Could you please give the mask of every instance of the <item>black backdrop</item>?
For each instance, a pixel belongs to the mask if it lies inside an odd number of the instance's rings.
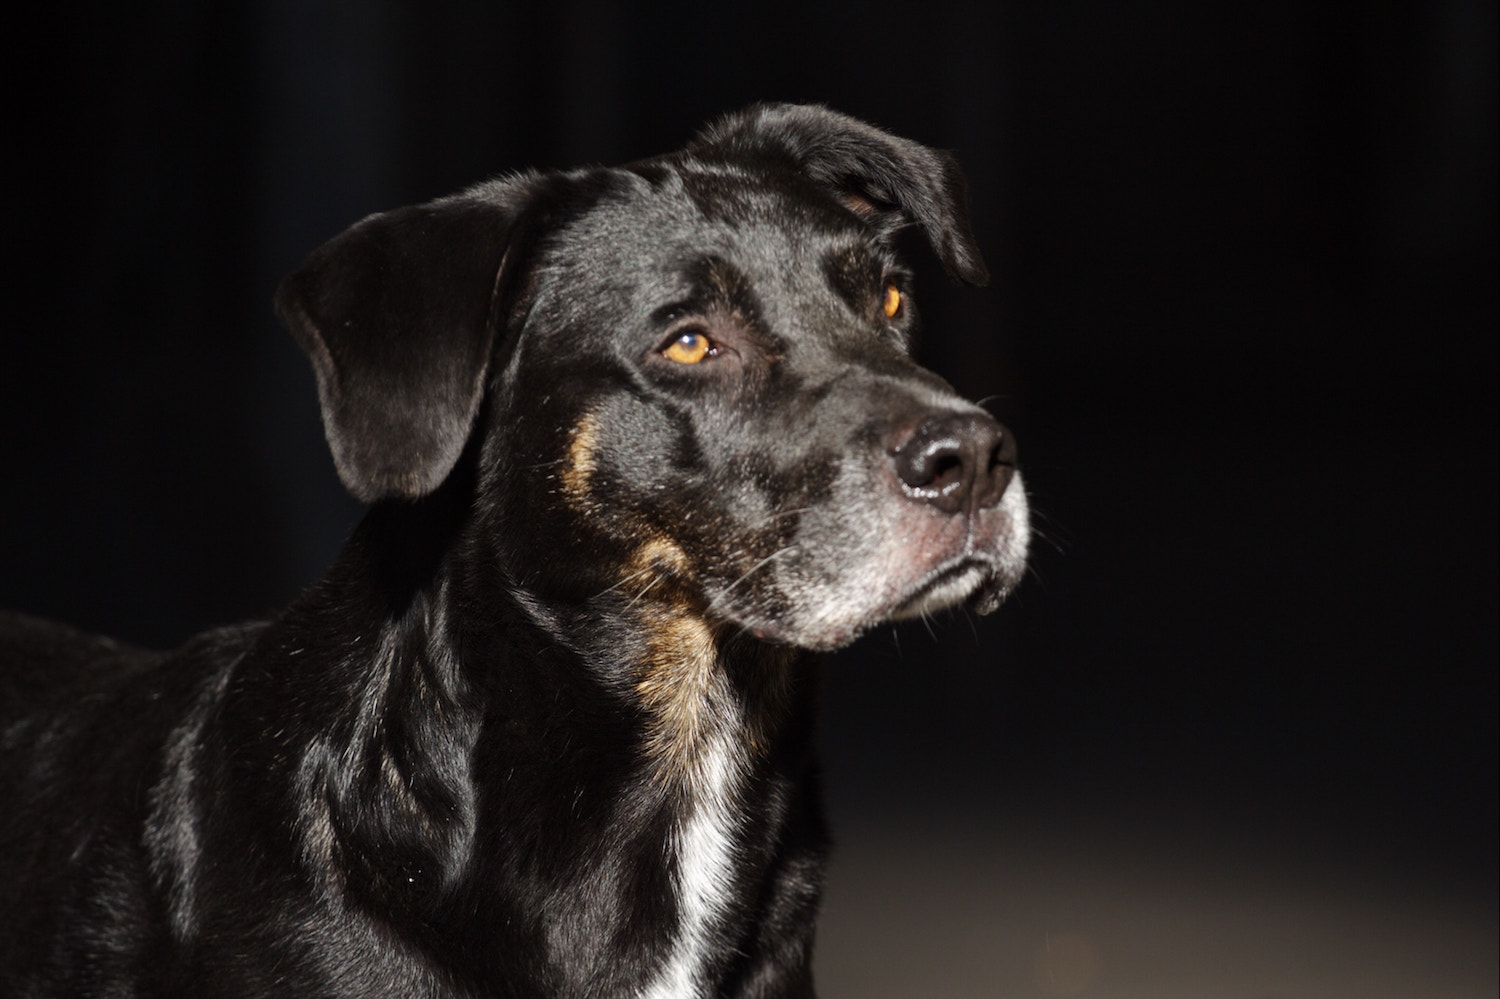
[[[754,7],[560,0],[544,5],[152,1],[61,5],[7,30],[7,265],[0,379],[0,603],[161,646],[214,623],[273,612],[325,565],[360,511],[341,493],[322,443],[309,370],[267,305],[276,280],[314,246],[366,212],[435,196],[506,169],[629,159],[678,146],[708,118],[756,99],[818,100],[959,155],[970,176],[976,229],[996,280],[982,292],[952,288],[919,252],[926,360],[969,396],[988,396],[1017,433],[1040,528],[1031,580],[1000,615],[874,635],[826,662],[825,738],[835,816],[846,841],[868,828],[896,836],[899,858],[1028,829],[1066,859],[1103,855],[1122,841],[1144,844],[1142,857],[1187,853],[1231,870],[1252,854],[1276,869],[1386,886],[1397,897],[1480,920],[1492,995],[1496,901],[1497,389],[1496,6],[1478,1],[1408,4],[1002,2],[994,5],[770,1]]]

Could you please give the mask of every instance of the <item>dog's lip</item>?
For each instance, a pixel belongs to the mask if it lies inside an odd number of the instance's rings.
[[[961,603],[973,595],[996,575],[996,566],[989,560],[967,553],[948,560],[929,572],[904,592],[890,612],[884,616],[892,621],[916,617]]]

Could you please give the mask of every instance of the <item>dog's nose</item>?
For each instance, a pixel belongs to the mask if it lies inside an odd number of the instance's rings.
[[[927,418],[894,453],[895,469],[909,496],[916,500],[929,503],[946,513],[984,509],[998,504],[1014,475],[1017,453],[1013,437],[1007,429],[986,414],[947,414]]]

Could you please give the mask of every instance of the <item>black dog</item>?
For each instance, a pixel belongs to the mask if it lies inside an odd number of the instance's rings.
[[[329,572],[277,620],[202,634],[175,652],[156,655],[18,616],[0,622],[3,740],[0,989],[7,996],[809,996],[810,956],[825,844],[811,734],[815,682],[795,650],[837,648],[872,626],[966,601],[987,612],[1018,582],[1028,541],[1027,508],[1008,431],[908,358],[915,308],[890,240],[900,226],[918,225],[953,278],[980,285],[987,277],[968,224],[964,181],[952,158],[818,107],[760,106],[718,122],[680,152],[622,167],[508,177],[432,203],[367,218],[320,249],[281,287],[277,307],[315,365],[327,435],[342,481],[372,507]]]

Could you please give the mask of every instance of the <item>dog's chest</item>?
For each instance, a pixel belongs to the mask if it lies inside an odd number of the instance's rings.
[[[711,991],[707,979],[726,949],[726,925],[730,920],[741,857],[739,846],[743,833],[740,815],[745,775],[743,750],[734,737],[739,731],[737,711],[727,706],[717,711],[716,725],[699,746],[682,792],[682,807],[673,828],[670,856],[677,913],[666,961],[653,977],[642,995],[654,999],[707,994]]]
[[[765,755],[757,751],[756,716],[733,690],[719,663],[707,658],[691,665],[680,658],[668,665],[665,657],[649,671],[637,675],[644,701],[643,724],[612,752],[637,755],[631,778],[603,795],[612,802],[580,846],[587,861],[562,876],[545,909],[548,961],[559,980],[575,984],[583,993],[605,987],[626,994],[661,999],[715,995],[744,946],[755,897],[765,876],[766,850],[755,841],[770,835],[764,780],[757,774]]]

